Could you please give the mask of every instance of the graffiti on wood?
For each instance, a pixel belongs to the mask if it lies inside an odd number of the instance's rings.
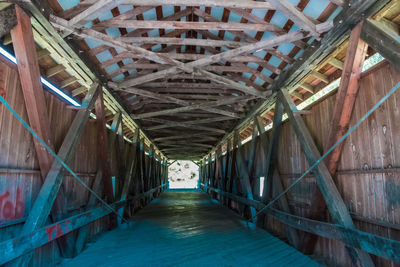
[[[8,190],[3,193],[0,194],[0,221],[2,220],[6,220],[6,221],[18,219],[24,216],[25,204],[22,198],[22,195],[21,190],[18,186],[16,195],[16,199],[12,198],[12,194]]]
[[[0,96],[4,98],[6,97],[6,92],[4,86],[4,81],[3,77],[4,75],[3,76],[4,72],[3,69],[0,69]]]
[[[65,234],[71,231],[71,226],[70,228],[71,223],[70,220],[65,220],[67,221],[59,223],[50,226],[45,229],[48,237],[48,240],[49,242],[58,238],[64,234]]]

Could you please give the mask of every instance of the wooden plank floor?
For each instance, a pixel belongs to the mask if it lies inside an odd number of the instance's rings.
[[[118,229],[102,234],[95,243],[88,244],[88,248],[75,258],[63,261],[62,266],[319,266],[313,260],[261,229],[252,230],[248,228],[240,217],[230,210],[218,204],[207,195],[203,193],[194,191],[170,191],[164,193],[157,199],[133,217],[135,223],[127,229]]]

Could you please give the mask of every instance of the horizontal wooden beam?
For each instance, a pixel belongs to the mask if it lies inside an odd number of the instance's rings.
[[[302,94],[297,91],[293,91],[290,93],[293,97],[294,96],[300,100],[304,100],[304,98]]]
[[[142,57],[136,53],[132,53],[128,51],[124,51],[115,56],[111,59],[105,61],[101,63],[101,68],[105,68],[114,64],[123,59],[130,58],[136,59]],[[168,53],[168,55],[171,59],[182,60],[188,60],[192,61],[208,57],[209,55],[200,54],[186,53]],[[261,64],[267,63],[267,61],[262,58],[255,56],[249,55],[244,56],[239,56],[231,58],[225,59],[226,61],[231,62],[251,62]],[[96,56],[96,53],[93,53],[94,49],[89,52]],[[240,42],[240,44],[247,44],[244,42]],[[166,54],[164,53],[155,53],[158,54]],[[294,62],[290,59],[290,63]],[[193,39],[196,40],[202,40],[200,39]],[[272,71],[276,73],[276,70]]]
[[[114,28],[143,29],[175,29],[194,30],[198,29],[203,30],[216,30],[239,31],[258,31],[269,32],[276,31],[276,26],[269,24],[252,24],[232,22],[226,23],[222,22],[218,23],[214,22],[202,22],[180,21],[169,21],[147,20],[112,20],[105,22],[101,23],[101,27]],[[126,38],[116,38],[122,41],[127,41]],[[92,28],[97,31],[97,26],[95,24]]]
[[[154,6],[143,6],[141,7],[136,7],[120,14],[119,15],[106,20],[103,20],[96,24],[95,25],[98,31],[103,31],[107,27],[98,27],[101,25],[105,22],[107,22],[113,20],[117,20],[130,19],[143,14],[143,13],[152,9],[156,7]],[[176,20],[182,17],[188,15],[189,10],[191,9],[186,9],[179,12],[177,12],[170,16],[164,17],[163,20]],[[146,31],[140,30],[136,31],[132,31],[124,35],[125,36],[130,36],[134,35],[141,36]],[[66,19],[66,17],[62,16],[64,19]],[[57,15],[61,15],[60,13]],[[82,2],[79,3],[82,4]]]
[[[82,38],[89,38],[109,45],[115,47],[132,52],[138,53],[147,59],[159,63],[172,65],[173,66],[163,71],[159,71],[150,75],[148,74],[138,78],[128,79],[128,81],[123,81],[118,88],[127,88],[139,84],[132,82],[140,80],[144,83],[143,79],[150,76],[152,79],[146,81],[161,79],[169,74],[184,72],[191,73],[195,71],[195,67],[198,68],[212,63],[213,62],[207,63],[207,61],[197,61],[185,64],[170,58],[165,54],[157,54],[151,51],[149,51],[141,47],[137,47],[133,45],[117,40],[110,36],[91,29],[80,29],[78,30],[72,27],[63,19],[59,17],[51,15],[50,19],[54,27],[71,33]],[[201,70],[202,75],[208,77],[213,80],[224,80],[219,82],[230,83],[228,84],[235,85],[235,88],[245,90],[254,95],[258,95],[259,97],[263,97],[263,95],[258,93],[247,86],[224,77],[217,79],[214,74]],[[271,45],[268,41],[262,45]],[[290,32],[287,36],[291,36]]]
[[[209,56],[195,61],[184,64],[184,69],[189,70],[188,72],[192,72],[199,68],[231,58],[237,56],[251,53],[261,49],[273,48],[274,47],[281,44],[303,39],[309,36],[308,34],[301,31],[295,31],[297,32],[292,32],[285,35],[273,37],[273,38],[248,45],[244,46],[214,55]],[[130,79],[125,80],[119,84],[119,88],[123,89],[129,87],[159,79],[167,76],[176,74],[178,72],[182,72],[183,67],[177,67],[175,66],[170,68],[136,78]],[[206,74],[205,71],[201,71],[203,75]]]
[[[268,0],[276,9],[299,26],[301,28],[307,31],[310,31],[314,36],[318,37],[319,35],[318,28],[317,30],[317,25],[309,18],[299,10],[292,4],[290,3],[286,0]]]
[[[227,96],[225,95],[220,94],[222,95],[212,94],[214,95],[208,94],[179,94],[170,93],[166,94],[161,94],[163,95],[167,95],[172,97],[177,98],[184,100],[218,100],[222,99]]]
[[[229,10],[237,14],[242,17],[242,18],[247,20],[252,23],[266,24],[270,24],[263,19],[254,14],[253,14],[247,10],[235,8],[226,8]],[[274,24],[271,24],[275,26],[275,31],[269,31],[281,36],[287,32],[282,28]],[[303,49],[307,47],[307,45],[305,42],[300,40],[301,41],[296,41],[292,43],[294,44],[300,48]]]
[[[223,86],[215,83],[200,83],[180,82],[150,82],[142,85],[141,86],[147,90],[149,90],[152,88],[170,88],[191,89],[231,89],[233,88],[227,85]]]
[[[177,104],[186,107],[188,107],[192,105],[192,103],[187,101],[175,98],[171,96],[166,95],[162,95],[132,87],[122,90],[121,91],[134,94],[143,96],[168,102],[171,103]],[[228,116],[232,115],[223,110],[214,108],[212,107],[204,107],[200,106],[199,110],[203,110],[208,112],[215,113],[227,116]],[[113,87],[114,86],[112,83],[108,83]]]
[[[228,118],[224,116],[217,116],[219,117],[215,117],[203,119],[199,119],[182,121],[178,121],[174,120],[172,121],[154,118],[147,118],[142,120],[149,121],[159,123],[165,123],[176,122],[194,125],[203,124],[214,122],[225,121],[229,120],[233,120],[235,118]],[[178,119],[180,118],[176,116],[174,119]]]
[[[244,45],[248,45],[250,43],[234,41],[212,40],[205,39],[183,38],[179,38],[157,37],[119,37],[115,39],[117,39],[124,42],[131,43],[135,45],[142,45],[151,44],[155,45],[157,44],[180,45],[206,46],[220,47],[223,46],[232,48],[236,48]]]
[[[164,120],[163,124],[144,128],[149,131],[153,131],[162,129],[166,128],[177,127],[181,127],[185,128],[194,129],[198,131],[213,132],[224,134],[226,133],[226,131],[218,128],[216,128],[205,126],[194,125],[189,123],[181,122],[168,121]]]
[[[333,66],[339,69],[343,70],[344,66],[344,62],[335,58],[336,57],[333,57],[329,59],[328,63]]]
[[[400,262],[400,241],[390,239],[355,229],[350,229],[341,225],[322,222],[294,215],[271,208],[265,209],[265,205],[258,201],[249,199],[211,187],[202,184],[201,186],[236,201],[240,202],[244,204],[253,206],[258,210],[264,209],[262,213],[269,214],[283,223],[297,229],[331,239],[338,240],[342,240],[344,234],[349,235],[350,236],[349,240],[353,240],[353,242],[346,243],[347,245],[364,250],[369,253],[397,262]]]
[[[259,98],[266,98],[272,93],[269,91],[263,91],[257,89],[265,89],[252,84],[253,87],[251,87],[235,81],[236,80],[244,81],[245,77],[237,79],[235,79],[233,75],[227,76],[218,75],[208,71],[201,69],[198,70],[194,72],[194,77],[205,77],[210,80],[216,83],[218,83],[224,85],[228,85],[246,94],[258,97]]]
[[[111,213],[110,209],[104,206],[100,206],[100,207],[92,209],[65,219],[56,223],[47,226],[39,229],[33,232],[16,238],[10,239],[0,242],[0,265],[4,264],[39,247],[48,243],[88,224]],[[144,193],[129,199],[116,202],[110,205],[114,210],[127,204],[126,203],[135,201],[149,196],[161,188],[165,188],[167,185],[161,185]]]
[[[154,138],[153,140],[156,142],[168,141],[172,140],[187,139],[194,138],[202,140],[204,140],[215,141],[219,139],[217,137],[207,136],[202,133],[198,133],[194,134],[188,134],[174,135],[163,137]]]
[[[40,40],[40,46],[45,47],[45,49],[39,51],[38,58],[41,58],[51,52],[52,56],[64,65],[70,73],[77,77],[80,84],[89,88],[92,82],[97,80],[104,81],[104,79],[100,75],[97,68],[90,61],[90,60],[80,53],[77,48],[75,41],[69,41],[61,37],[59,32],[53,27],[48,18],[50,7],[47,3],[47,1],[19,1],[15,1],[16,2],[31,15],[31,20],[34,30],[35,39]],[[104,94],[107,100],[105,104],[107,109],[122,112],[126,126],[132,131],[139,127],[134,120],[128,114],[125,106],[111,94],[108,90],[103,87]],[[146,144],[151,143],[151,141],[143,131],[141,134],[146,140]],[[74,48],[70,47],[73,43]],[[92,66],[89,69],[88,65]]]
[[[310,74],[316,78],[322,81],[327,84],[329,84],[329,80],[327,76],[326,75],[319,72],[320,71],[313,70]]]
[[[123,0],[98,0],[91,5],[87,8],[78,14],[77,14],[68,21],[69,26],[82,26],[93,20],[98,17],[99,17],[105,12],[112,9],[113,8],[123,2]]]
[[[322,62],[341,44],[349,37],[349,29],[358,24],[363,18],[368,17],[374,14],[387,4],[391,0],[383,0],[379,1],[373,0],[366,0],[360,1],[352,5],[345,5],[340,13],[334,20],[334,27],[326,34],[321,42],[315,42],[305,50],[301,58],[281,74],[271,87],[273,91],[284,87],[293,88],[300,83],[309,74],[311,70],[317,67]],[[262,114],[272,109],[275,103],[277,93],[273,93],[270,98],[264,101],[258,101],[247,114],[245,118],[240,121],[231,132],[224,136],[218,144],[225,144],[233,135],[235,130],[241,130],[250,124],[255,116]],[[215,147],[209,152],[213,152],[217,149]]]
[[[259,2],[246,0],[241,1],[231,0],[220,0],[216,1],[212,0],[205,0],[200,3],[196,0],[152,0],[151,4],[155,6],[161,5],[164,6],[198,6],[221,7],[243,8],[246,9],[267,9],[271,10],[275,7],[268,2],[260,1]],[[123,3],[129,5],[142,6],[148,6],[149,2],[145,0],[127,0]]]
[[[191,110],[201,109],[207,107],[212,107],[232,104],[237,102],[240,101],[247,101],[251,99],[254,99],[254,97],[244,96],[243,97],[239,96],[237,97],[231,97],[223,99],[224,100],[206,102],[201,104],[197,104],[189,106],[187,106],[171,109],[151,112],[134,115],[132,115],[134,119],[140,119],[152,117],[157,116],[177,113],[181,112],[185,112]],[[230,112],[227,113],[232,117],[238,117],[238,115],[234,113]]]
[[[300,83],[302,84],[297,85],[301,88],[312,94],[316,93],[315,92],[314,88],[311,84],[305,83]]]
[[[132,45],[127,43],[121,42],[112,37],[108,35],[91,29],[83,28],[79,30],[73,27],[65,20],[57,16],[51,15],[50,17],[50,21],[55,28],[71,33],[79,37],[92,39],[108,45],[114,47],[120,48],[128,51],[136,53],[147,59],[158,63],[175,65],[175,63],[181,63],[179,62],[175,62],[166,55],[161,55],[147,50],[143,48]]]
[[[67,68],[64,65],[60,64],[61,65],[57,65],[51,68],[46,71],[46,77],[49,78],[65,70]],[[87,89],[86,90],[87,92]]]
[[[177,142],[173,143],[161,143],[160,146],[164,147],[173,147],[177,148],[188,147],[193,148],[195,149],[199,147],[202,148],[210,148],[213,146],[211,145],[202,143],[190,142]],[[170,148],[166,148],[168,149]]]
[[[361,39],[363,40],[376,51],[378,52],[390,62],[400,71],[400,51],[399,34],[391,29],[386,27],[384,23],[369,19],[364,22],[361,34]]]
[[[273,79],[263,74],[256,69],[244,64],[236,65],[238,64],[234,64],[230,66],[214,65],[206,66],[202,68],[203,70],[217,72],[226,72],[243,73],[247,72],[255,75],[266,82],[271,83],[273,82]],[[162,70],[168,68],[164,64],[144,63],[129,63],[112,72],[108,73],[111,78],[133,69],[159,70]],[[275,69],[275,73],[280,71],[277,69]]]
[[[185,144],[187,145],[182,145],[181,147],[165,148],[161,150],[167,154],[184,155],[195,155],[200,153],[204,154],[209,148],[210,147],[190,147],[192,146]]]

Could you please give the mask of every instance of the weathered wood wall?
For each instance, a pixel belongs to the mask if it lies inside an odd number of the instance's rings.
[[[42,180],[31,134],[21,124],[5,107],[0,104],[0,242],[17,236],[42,185]],[[97,127],[94,119],[90,119],[69,166],[75,171],[84,182],[91,186],[98,168]],[[54,137],[55,151],[59,149],[76,113],[74,109],[68,107],[63,101],[47,92],[45,92],[52,133]],[[0,92],[11,106],[18,112],[24,120],[28,120],[17,69],[12,65],[0,61]],[[74,178],[67,174],[63,180],[63,186],[66,198],[65,202],[70,216],[84,211],[89,197],[89,192]],[[56,242],[54,241],[36,250],[35,256],[33,266],[44,266],[53,265],[60,260],[60,254]],[[108,229],[108,216],[91,223],[90,237]],[[111,160],[112,175],[118,177],[117,145],[115,145]],[[122,182],[117,181],[117,185],[122,186]],[[140,184],[135,182],[135,187]],[[72,231],[71,235],[76,234]]]
[[[396,92],[356,130],[345,141],[336,179],[335,180],[338,188],[349,210],[358,229],[396,240],[400,240],[400,150],[398,144],[400,140],[399,104],[400,98],[400,92]],[[354,124],[391,89],[400,81],[400,73],[386,61],[362,74],[360,82],[360,89],[352,116],[350,126]],[[289,185],[309,167],[298,140],[290,124],[286,121],[282,127],[279,144],[278,165],[282,180],[285,187]],[[327,141],[336,95],[334,94],[312,107],[310,114],[303,116],[308,127],[321,152]],[[288,193],[289,205],[293,214],[307,217],[309,209],[313,205],[310,201],[316,187],[315,179],[312,174],[305,178]],[[314,254],[320,256],[328,263],[343,266],[351,266],[351,261],[342,242],[323,238],[319,238]],[[256,152],[255,169],[251,175],[251,182],[255,199],[259,199],[259,176],[266,176],[261,172],[264,168],[265,157],[258,148]],[[269,217],[264,222],[263,227],[285,238],[285,231],[282,223]],[[372,255],[373,260],[377,266],[400,266],[394,262]],[[243,145],[247,160],[249,158],[250,142]],[[238,211],[241,204],[233,203],[230,207]],[[201,177],[209,177],[203,168]],[[221,160],[226,163],[226,155]],[[258,147],[262,145],[257,138]],[[210,166],[216,166],[214,161]],[[221,200],[221,196],[215,196]]]
[[[400,184],[398,168],[400,167],[400,147],[398,146],[400,126],[398,119],[400,94],[397,93],[390,98],[349,136],[344,145],[336,179],[337,186],[359,229],[400,241],[400,231],[379,226],[375,224],[362,221],[358,218],[370,219],[400,225],[400,208],[399,204]],[[384,63],[365,73],[360,80],[360,88],[350,125],[354,125],[371,108],[393,87],[400,81],[400,75],[391,64]],[[278,160],[279,169],[285,185],[289,185],[301,173],[305,171],[308,165],[295,135],[289,124],[285,123],[282,128],[282,134],[280,138],[279,161]],[[328,133],[336,95],[333,95],[312,108],[310,115],[305,116],[305,120],[316,142],[322,151],[323,144],[327,143]],[[313,203],[308,202],[315,188],[314,178],[309,177],[294,188],[289,196],[296,215],[307,215],[307,210]],[[335,242],[320,238],[317,247],[317,253],[321,254],[340,264],[350,264],[344,246],[339,242]],[[377,265],[386,266],[387,260],[375,258]],[[392,170],[381,171],[390,168],[395,168]],[[373,169],[381,169],[374,172]]]

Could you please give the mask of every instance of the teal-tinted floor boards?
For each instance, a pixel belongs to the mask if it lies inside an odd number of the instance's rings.
[[[132,218],[134,222],[128,229],[118,229],[102,234],[95,243],[90,243],[86,249],[74,259],[69,259],[62,262],[62,266],[319,266],[316,262],[275,237],[260,229],[250,230],[240,217],[230,210],[212,201],[207,194],[193,191],[170,191],[164,193]]]

